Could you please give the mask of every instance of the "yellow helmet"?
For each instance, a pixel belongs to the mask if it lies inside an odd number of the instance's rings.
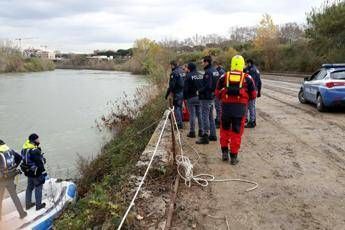
[[[231,63],[231,71],[243,71],[243,70],[245,66],[245,62],[244,58],[240,55],[236,55],[232,58]]]

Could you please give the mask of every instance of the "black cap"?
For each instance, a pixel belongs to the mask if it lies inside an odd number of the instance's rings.
[[[191,71],[195,71],[196,70],[196,66],[195,63],[191,62],[189,63],[188,64],[188,69]]]
[[[29,141],[32,142],[33,142],[39,138],[40,137],[36,134],[34,133],[29,136]]]
[[[210,56],[207,56],[203,57],[203,62],[208,62],[206,63],[212,64],[212,57]]]
[[[170,60],[170,65],[174,66],[175,67],[178,65],[176,60],[172,60],[171,62]]]
[[[4,141],[0,139],[0,145],[4,145],[6,143]]]
[[[247,62],[248,63],[252,65],[254,65],[254,61],[252,59],[248,59]]]

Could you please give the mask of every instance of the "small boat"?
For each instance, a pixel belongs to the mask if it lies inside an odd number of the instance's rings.
[[[29,214],[21,220],[11,198],[9,197],[3,200],[3,204],[2,217],[0,223],[0,229],[8,230],[17,229],[25,229],[44,230],[52,228],[54,219],[58,217],[69,202],[70,203],[75,202],[77,193],[76,189],[76,185],[72,182],[68,181],[63,181],[53,178],[49,178],[45,183],[43,187],[42,202],[46,203],[46,207],[38,211],[33,207],[25,212]],[[19,200],[20,199],[23,206],[25,209],[25,191],[18,193]],[[33,193],[33,202],[34,200],[34,191]]]

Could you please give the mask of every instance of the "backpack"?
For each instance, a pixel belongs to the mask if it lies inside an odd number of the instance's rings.
[[[16,168],[17,166],[15,161],[15,157],[11,150],[10,150],[6,145],[4,149],[6,148],[8,150],[2,151],[0,149],[0,178],[3,179],[10,178],[16,176],[17,172]]]
[[[245,74],[241,72],[233,71],[229,72],[227,72],[226,75],[225,82],[227,90],[227,95],[230,96],[241,96],[243,93],[243,85],[245,78]]]

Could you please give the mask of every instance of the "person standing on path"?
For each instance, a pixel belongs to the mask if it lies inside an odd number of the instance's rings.
[[[216,96],[215,101],[215,105],[216,115],[215,122],[216,128],[220,128],[220,119],[221,107],[221,103],[220,101]],[[219,79],[222,75],[226,73],[226,71],[223,66],[222,67],[218,61],[214,61],[213,64],[218,72],[219,74],[219,76],[218,77],[214,79],[213,86],[214,84],[214,91],[216,88],[216,86]]]
[[[181,67],[179,67],[176,61],[172,61],[170,62],[172,73],[171,71],[169,82],[169,84],[165,97],[166,100],[171,94],[173,101],[174,111],[177,123],[179,129],[183,129],[183,122],[182,111],[183,97],[184,77],[185,73],[183,71]]]
[[[261,97],[261,93],[262,83],[259,70],[257,68],[254,64],[253,60],[252,59],[248,59],[247,62],[247,66],[244,70],[244,72],[248,74],[252,77],[255,84],[256,89],[257,93],[257,97]],[[249,100],[248,108],[248,112],[249,116],[248,122],[245,127],[248,128],[255,128],[256,126],[256,99],[252,99],[254,100]]]
[[[213,114],[214,98],[214,87],[213,83],[215,78],[219,76],[218,72],[212,65],[212,60],[211,56],[205,56],[202,61],[204,68],[205,73],[204,73],[201,87],[198,91],[199,97],[201,103],[201,107],[203,134],[197,142],[196,140],[196,144],[207,144],[211,141],[217,141],[215,122]]]
[[[184,92],[183,94],[185,99],[187,100],[188,110],[190,114],[189,122],[190,124],[190,131],[187,135],[187,137],[194,138],[196,137],[195,128],[195,121],[197,117],[199,129],[199,136],[203,136],[203,130],[201,118],[201,110],[200,101],[198,95],[198,90],[201,86],[202,84],[203,76],[198,72],[195,64],[191,62],[192,63],[188,63],[187,68],[187,72],[185,80],[184,88]]]
[[[255,84],[251,76],[243,72],[245,63],[244,58],[239,55],[235,55],[231,61],[231,71],[226,73],[219,79],[216,91],[216,96],[220,99],[222,104],[221,117],[220,142],[222,153],[222,161],[228,161],[230,154],[230,164],[235,165],[239,162],[237,158],[241,144],[242,135],[244,129],[245,119],[248,101],[256,98]],[[230,147],[230,153],[229,155],[229,145]]]
[[[0,219],[1,221],[2,207],[2,201],[4,197],[5,189],[6,188],[10,196],[13,201],[21,219],[26,218],[27,214],[24,210],[18,197],[16,190],[16,186],[14,182],[16,175],[20,174],[20,171],[16,169],[19,165],[22,159],[21,155],[11,149],[6,145],[4,141],[0,140]]]

